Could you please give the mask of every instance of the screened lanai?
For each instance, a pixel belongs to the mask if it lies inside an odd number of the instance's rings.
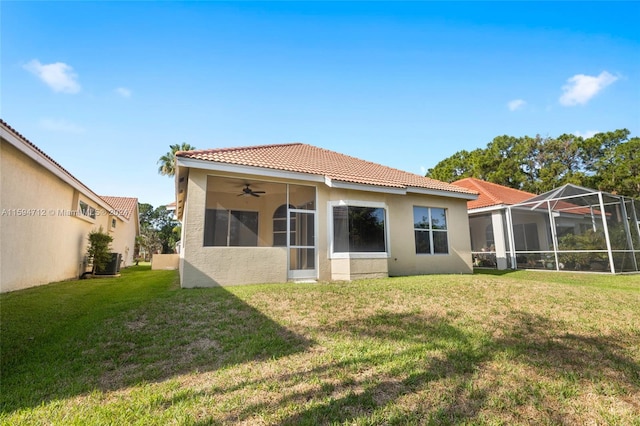
[[[510,206],[506,207],[507,254],[511,268],[607,272],[613,273],[636,272],[640,271],[640,200],[568,184],[559,188]]]

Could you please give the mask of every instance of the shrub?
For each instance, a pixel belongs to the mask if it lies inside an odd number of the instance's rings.
[[[94,275],[97,270],[104,270],[111,259],[111,252],[110,244],[113,239],[111,236],[103,232],[103,228],[101,227],[97,230],[91,231],[88,236],[89,243],[87,251],[88,260],[92,263],[92,272]]]

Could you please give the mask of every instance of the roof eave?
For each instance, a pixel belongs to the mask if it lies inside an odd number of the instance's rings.
[[[371,184],[357,183],[342,181],[326,177],[325,180],[326,185],[332,188],[372,192],[401,195],[406,195],[407,191],[407,188],[401,187],[396,187],[373,185]]]
[[[469,209],[468,208],[468,212],[469,214],[482,213],[489,212],[506,209],[509,205],[501,204],[497,204],[495,205],[487,206]]]
[[[468,193],[438,189],[433,189],[417,187],[408,187],[406,192],[416,193],[425,195],[444,196],[446,197],[463,199],[468,201],[472,201],[478,199],[478,194]]]
[[[282,170],[263,167],[251,166],[197,159],[180,157],[176,157],[176,168],[195,168],[214,171],[219,171],[251,175],[256,176],[262,176],[305,181],[323,183],[332,188],[344,189],[401,195],[406,195],[408,192],[426,195],[443,196],[468,200],[475,200],[479,196],[476,194],[453,191],[415,187],[387,186],[343,181],[323,175]],[[176,194],[179,195],[179,182],[176,182]],[[177,217],[181,217],[180,213]]]

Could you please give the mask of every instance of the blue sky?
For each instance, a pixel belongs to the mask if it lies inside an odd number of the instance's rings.
[[[455,152],[483,147],[499,134],[557,136],[566,132],[584,135],[623,128],[640,137],[640,2],[412,2],[408,3],[360,2],[1,2],[1,117],[100,195],[134,196],[155,206],[173,201],[173,180],[157,174],[157,160],[172,144],[186,142],[200,149],[300,141],[419,174]]]

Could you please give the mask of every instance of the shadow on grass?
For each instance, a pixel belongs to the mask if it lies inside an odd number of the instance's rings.
[[[289,331],[223,288],[180,290],[176,285],[175,273],[171,273],[171,279],[160,285],[128,280],[126,271],[121,281],[107,279],[62,283],[32,291],[33,295],[43,299],[36,303],[26,303],[22,309],[29,308],[28,315],[19,318],[53,318],[55,329],[40,333],[37,329],[48,326],[44,323],[23,332],[24,324],[3,323],[0,413],[7,413],[90,392],[94,390],[110,391],[142,383],[162,381],[184,373],[212,371],[226,366],[252,361],[277,358],[303,350],[310,344],[308,340]],[[15,294],[2,300],[4,309],[24,295]],[[57,288],[65,288],[64,294],[54,292]],[[64,308],[74,312],[65,316]],[[7,334],[13,341],[7,342]]]
[[[250,421],[257,413],[281,410],[288,406],[303,407],[298,411],[279,420],[277,424],[298,425],[352,423],[364,420],[368,424],[455,424],[480,421],[479,413],[500,398],[505,399],[500,403],[512,409],[518,422],[529,423],[531,412],[524,411],[523,417],[517,418],[517,406],[529,404],[538,408],[536,422],[558,424],[566,423],[566,413],[559,412],[556,398],[569,396],[571,387],[587,383],[604,385],[614,383],[621,388],[620,392],[633,395],[640,392],[640,365],[626,354],[618,341],[632,339],[638,344],[638,336],[587,337],[563,332],[561,324],[536,315],[517,311],[504,325],[504,334],[499,339],[468,332],[451,324],[445,317],[390,313],[381,313],[365,318],[343,322],[321,329],[324,334],[355,338],[358,342],[336,359],[311,369],[299,370],[267,379],[247,380],[233,385],[201,391],[200,397],[238,392],[245,388],[261,388],[274,381],[280,383],[323,383],[300,391],[288,391],[278,400],[247,404],[223,417],[199,419],[194,425]],[[553,382],[559,380],[566,389],[535,391],[527,384],[516,381],[507,392],[500,386],[501,377],[481,380],[482,373],[493,374],[489,362],[505,358],[527,365],[541,378]],[[431,387],[440,395],[432,400],[412,403],[420,408],[412,410],[401,404],[399,399],[419,393],[429,395]]]
[[[159,406],[175,406],[186,402],[196,407],[202,403],[203,418],[194,419],[192,424],[249,423],[264,413],[282,424],[366,423],[371,424],[449,424],[484,422],[483,409],[496,410],[496,399],[502,399],[513,423],[530,423],[533,409],[536,423],[558,424],[567,423],[558,394],[569,399],[584,388],[612,387],[602,390],[616,396],[640,394],[640,364],[627,352],[640,345],[639,334],[585,335],[569,331],[563,322],[521,311],[513,311],[502,320],[495,335],[460,322],[461,317],[382,311],[363,317],[310,326],[308,333],[328,342],[315,360],[311,349],[312,341],[287,329],[223,288],[179,290],[169,283],[147,286],[129,281],[116,289],[132,296],[106,298],[105,288],[116,285],[103,281],[90,293],[93,298],[105,293],[104,315],[69,333],[58,333],[59,341],[40,337],[13,355],[13,362],[2,360],[2,410],[6,413],[97,390],[115,390],[142,383],[166,380],[184,373],[213,371],[244,363],[293,356],[298,363],[277,366],[272,374],[257,374],[211,384],[202,390],[187,388],[156,401]],[[523,365],[540,381],[553,383],[551,388],[539,390],[524,376],[513,373],[510,383],[505,385],[494,363],[503,363],[507,369]],[[220,399],[231,400],[228,410],[206,409]],[[77,315],[58,325],[62,329],[85,319]],[[518,407],[528,405],[530,410],[518,417]],[[43,310],[29,312],[29,316],[50,315]],[[141,287],[137,299],[130,293],[135,286]],[[87,293],[68,303],[82,303]],[[59,305],[48,302],[46,309],[58,309]]]
[[[473,274],[476,275],[483,275],[500,276],[507,275],[518,271],[512,269],[508,269],[502,270],[487,268],[474,268],[473,270]]]

